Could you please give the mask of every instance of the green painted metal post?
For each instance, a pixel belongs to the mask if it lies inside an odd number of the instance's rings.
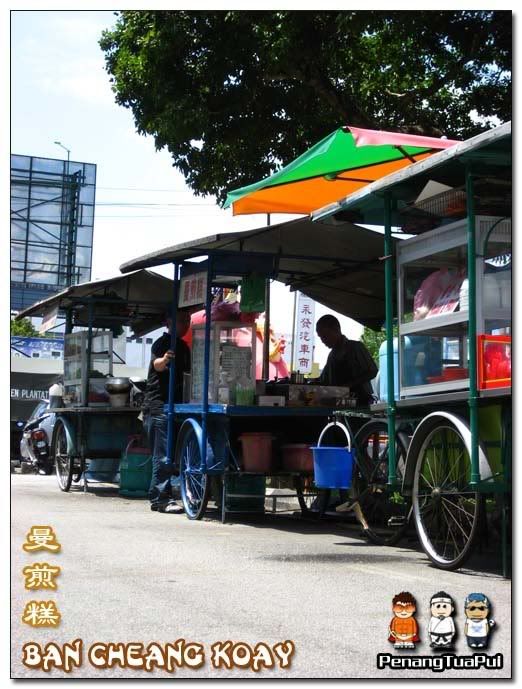
[[[476,239],[473,178],[469,167],[466,167],[467,222],[468,281],[469,287],[468,335],[469,341],[468,349],[469,353],[469,371],[470,387],[468,403],[470,412],[471,449],[471,476],[470,485],[477,485],[480,481],[478,444],[479,440],[478,421],[477,359],[476,304],[477,281],[476,280]]]
[[[395,448],[395,428],[396,412],[394,378],[393,328],[393,300],[392,296],[394,287],[393,279],[394,259],[391,226],[391,199],[387,193],[384,200],[384,240],[385,262],[385,306],[387,353],[387,412],[388,434],[389,441],[388,446],[388,484],[394,486],[397,482]]]

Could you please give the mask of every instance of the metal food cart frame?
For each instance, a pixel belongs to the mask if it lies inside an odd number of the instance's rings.
[[[374,455],[377,447],[377,460],[386,465],[387,482],[381,489],[406,501],[412,496],[417,529],[423,548],[435,565],[445,569],[455,569],[463,564],[471,552],[479,532],[478,506],[484,495],[499,495],[502,505],[502,556],[504,573],[508,568],[508,494],[510,490],[511,418],[511,388],[479,391],[477,385],[477,339],[476,308],[477,292],[475,264],[477,253],[475,226],[474,185],[477,178],[496,175],[506,181],[511,179],[511,127],[509,123],[450,148],[376,182],[338,202],[312,213],[311,219],[321,237],[315,244],[324,246],[329,240],[328,233],[336,229],[354,239],[354,226],[362,236],[369,231],[351,223],[384,226],[380,257],[365,265],[342,260],[351,254],[349,248],[336,252],[337,258],[322,275],[288,275],[283,281],[333,309],[375,328],[384,313],[387,349],[387,403],[371,407],[376,430],[367,439],[367,447]],[[396,401],[394,393],[393,334],[395,288],[393,281],[396,236],[397,212],[416,198],[423,185],[431,179],[456,187],[463,184],[465,189],[467,228],[467,274],[469,282],[469,391],[457,391],[441,395],[429,394]],[[465,488],[472,491],[473,516],[471,528],[455,544],[453,554],[439,553],[436,545],[422,529],[419,502],[419,429],[429,429],[436,419],[446,419],[448,427],[462,445],[461,454],[468,453],[470,466]],[[122,271],[149,266],[188,257],[195,252],[209,256],[209,266],[227,247],[237,252],[257,234],[261,243],[266,232],[275,232],[272,227],[244,233],[231,233],[228,244],[220,235],[148,255],[123,265]],[[493,400],[502,404],[499,445],[502,458],[502,471],[494,477],[488,470],[487,451],[480,441],[478,425],[479,409]],[[358,300],[365,291],[376,307],[375,283],[377,275],[371,271],[377,267],[376,273],[384,273],[379,313],[374,307],[370,319]],[[201,447],[206,448],[208,419],[216,412],[204,401],[200,409],[191,411],[201,416]],[[359,284],[352,283],[349,290],[336,292],[327,280],[337,270],[342,279],[351,273]],[[291,228],[292,222],[275,227],[282,241]],[[171,418],[181,410],[170,401],[166,411]],[[207,324],[210,316],[210,280],[207,284]],[[340,422],[348,420],[351,413],[340,411],[335,414]],[[454,495],[463,495],[464,488],[455,486]],[[404,442],[408,444],[406,458],[400,444]],[[347,307],[348,293],[356,299]],[[295,252],[295,259],[303,258],[302,253]],[[307,219],[293,222],[309,224]],[[250,251],[251,257],[256,260],[256,252]],[[260,251],[257,258],[267,254]],[[381,438],[385,439],[381,452]]]
[[[477,292],[476,259],[483,254],[490,234],[498,223],[495,219],[482,248],[477,246],[475,186],[479,180],[495,177],[511,185],[511,123],[506,123],[392,175],[371,184],[364,189],[313,213],[313,220],[321,223],[335,221],[336,216],[358,218],[358,222],[384,225],[385,284],[386,288],[387,403],[372,407],[373,411],[386,414],[389,438],[394,439],[402,424],[410,424],[410,433],[414,430],[403,473],[398,477],[394,441],[388,444],[388,472],[390,485],[401,485],[402,494],[412,494],[416,528],[425,552],[436,566],[451,570],[462,566],[471,553],[480,532],[478,509],[485,495],[499,495],[502,516],[501,537],[502,567],[505,575],[509,568],[508,539],[509,497],[511,489],[511,386],[489,390],[478,390],[477,359]],[[393,300],[395,293],[393,278],[395,255],[391,233],[398,224],[398,213],[412,203],[425,184],[433,180],[453,188],[463,185],[466,203],[465,214],[467,226],[467,276],[469,283],[469,391],[432,394],[396,400],[393,344]],[[455,544],[453,555],[441,552],[435,527],[428,527],[421,501],[419,471],[420,457],[427,452],[426,446],[419,446],[419,438],[423,439],[421,429],[437,423],[437,417],[463,439],[470,460],[469,473],[466,489],[474,492],[473,521],[459,544]],[[487,449],[481,441],[479,429],[479,410],[490,404],[500,404],[501,412],[499,439],[502,470],[493,476],[487,459]],[[497,220],[511,218],[510,185],[504,201],[510,212]],[[440,501],[434,490],[432,496],[422,496],[426,503]]]
[[[18,319],[34,316],[44,316],[49,313],[62,314],[65,318],[65,335],[72,333],[75,326],[86,328],[86,358],[90,367],[93,332],[95,328],[111,329],[116,326],[130,325],[136,336],[143,335],[162,326],[170,306],[172,280],[151,271],[139,270],[126,275],[74,285],[25,309],[17,315]],[[87,492],[89,482],[114,483],[117,477],[120,461],[130,435],[141,434],[141,425],[138,419],[142,408],[135,406],[131,407],[91,406],[88,399],[89,379],[89,375],[82,379],[82,406],[67,406],[51,409],[56,416],[51,444],[51,452],[60,489],[67,492],[76,483],[83,479],[83,491]]]
[[[324,227],[320,237],[315,225],[307,218],[248,231],[215,235],[158,251],[121,265],[122,272],[172,262],[174,269],[172,320],[176,320],[181,267],[188,266],[194,271],[202,271],[202,263],[191,263],[195,259],[206,258],[205,334],[204,386],[201,404],[174,404],[174,376],[171,366],[169,403],[164,407],[168,420],[168,456],[179,465],[183,501],[187,517],[198,520],[205,512],[208,496],[207,475],[222,475],[221,517],[224,522],[227,514],[236,510],[227,509],[226,480],[231,450],[226,428],[240,419],[265,420],[316,418],[330,421],[336,409],[330,407],[286,408],[251,406],[245,407],[208,403],[212,284],[227,286],[231,280],[226,275],[240,276],[249,274],[252,270],[268,279],[277,279],[303,292],[335,310],[343,311],[374,327],[381,317],[384,308],[383,269],[381,258],[381,237],[376,233],[345,222],[339,227]],[[349,411],[353,426],[359,426],[372,418],[367,409]],[[350,505],[369,537],[374,536],[354,504]],[[298,496],[302,511],[307,512],[306,497],[298,486]],[[360,483],[361,491],[369,492],[369,479]],[[308,443],[313,445],[320,432],[319,426],[313,438],[308,438]],[[182,423],[176,440],[173,430],[181,419]],[[233,471],[234,475],[249,473],[237,471],[237,465]],[[269,476],[288,472],[270,471]],[[191,493],[199,493],[193,501]],[[247,497],[235,494],[227,497]]]

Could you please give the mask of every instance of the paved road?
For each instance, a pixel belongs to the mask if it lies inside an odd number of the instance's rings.
[[[173,642],[180,638],[203,643],[207,659],[201,669],[177,668],[174,677],[252,677],[253,671],[215,669],[210,662],[210,645],[217,641],[265,642],[271,645],[290,639],[296,646],[290,669],[262,670],[256,677],[286,676],[303,678],[434,677],[432,670],[376,670],[376,654],[392,649],[386,638],[392,597],[399,591],[410,590],[418,600],[422,643],[417,655],[431,655],[425,632],[430,596],[442,588],[455,597],[458,607],[457,626],[462,626],[462,604],[467,592],[483,591],[494,601],[497,624],[489,653],[504,653],[503,670],[446,671],[443,677],[510,677],[511,584],[494,571],[442,572],[430,566],[424,555],[407,542],[396,549],[370,546],[347,526],[331,523],[320,524],[279,516],[223,525],[215,518],[192,523],[183,516],[150,513],[147,501],[123,499],[115,491],[101,488],[86,494],[77,489],[65,494],[58,490],[55,478],[16,474],[12,477],[12,678],[46,677],[42,671],[27,669],[21,662],[22,646],[29,641],[62,644],[81,637],[85,650],[95,642]],[[61,566],[57,592],[32,592],[24,589],[23,566],[44,561]],[[58,628],[33,628],[20,621],[26,604],[30,600],[55,600],[63,621]],[[23,552],[22,546],[32,525],[52,525],[63,549],[60,554]],[[87,678],[146,677],[145,671],[117,667],[98,671],[86,659],[70,676]],[[468,655],[465,639],[460,637],[457,651]],[[52,669],[50,677],[64,677],[62,670]],[[170,677],[162,670],[154,670],[154,677]]]

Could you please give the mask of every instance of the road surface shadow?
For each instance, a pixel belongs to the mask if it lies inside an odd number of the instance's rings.
[[[334,514],[320,519],[302,516],[300,512],[296,512],[291,515],[266,513],[257,515],[245,514],[231,514],[227,519],[228,526],[238,523],[254,528],[275,530],[299,534],[320,534],[340,536],[350,540],[338,541],[333,544],[339,547],[358,550],[356,557],[352,553],[342,554],[318,554],[314,556],[300,555],[305,561],[312,560],[320,562],[322,557],[333,558],[331,561],[367,558],[367,562],[402,560],[406,554],[415,555],[415,559],[420,563],[434,569],[438,569],[424,553],[420,545],[413,523],[410,524],[406,533],[399,543],[391,547],[374,545],[368,541],[357,523],[345,521]],[[456,571],[463,574],[480,577],[485,575],[495,578],[504,578],[501,551],[490,537],[490,543],[482,546],[478,544],[464,567]],[[212,522],[220,518],[220,512],[209,509],[205,518]],[[363,554],[364,548],[374,548],[371,553]],[[375,548],[382,548],[383,554],[375,553]],[[511,569],[508,564],[508,576]]]
[[[314,514],[303,516],[300,510],[274,513],[267,511],[263,514],[227,513],[227,526],[240,524],[259,529],[267,529],[299,534],[320,534],[340,536],[350,540],[338,541],[333,544],[341,548],[357,549],[357,556],[352,553],[326,554],[294,556],[305,561],[341,561],[346,560],[374,562],[383,562],[403,559],[405,554],[416,554],[416,560],[432,568],[436,568],[422,550],[412,523],[401,541],[394,548],[383,546],[383,555],[374,552],[363,555],[363,549],[378,547],[367,540],[353,515],[339,515],[329,512],[320,519]],[[486,575],[503,579],[503,568],[501,548],[494,536],[490,536],[488,543],[478,544],[474,552],[463,568],[457,571],[466,575],[480,577]],[[120,495],[118,485],[89,482],[87,493],[98,498],[111,498],[118,497],[127,502],[147,502],[147,498]],[[221,521],[221,511],[210,504],[202,520],[212,522]],[[77,494],[85,492],[82,481],[71,486],[71,492]],[[292,561],[292,556],[280,556],[286,561]],[[510,578],[511,564],[507,564],[507,574]]]

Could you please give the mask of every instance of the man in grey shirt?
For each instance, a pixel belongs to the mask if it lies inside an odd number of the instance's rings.
[[[357,403],[364,406],[369,405],[373,399],[373,391],[370,381],[378,374],[378,368],[370,354],[362,342],[348,339],[342,334],[340,324],[337,318],[329,314],[318,319],[316,326],[316,331],[321,340],[331,351],[318,381],[319,385],[327,385],[348,386],[357,399]]]

